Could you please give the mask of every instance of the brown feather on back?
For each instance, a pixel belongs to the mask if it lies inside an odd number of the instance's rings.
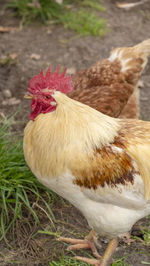
[[[123,107],[127,102],[129,97],[132,93],[134,89],[132,85],[125,82],[125,78],[121,70],[121,66],[118,60],[112,63],[105,59],[102,63],[99,62],[90,69],[86,71],[79,72],[74,76],[72,77],[75,89],[68,95],[72,98],[90,106],[91,107],[106,114],[114,117],[118,117]]]

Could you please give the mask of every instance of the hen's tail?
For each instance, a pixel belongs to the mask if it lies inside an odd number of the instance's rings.
[[[150,55],[150,39],[148,39],[132,47],[127,47],[117,48],[112,51],[110,57],[109,56],[109,61],[114,62],[112,61],[119,60],[122,68],[121,71],[125,73],[130,74],[130,81],[134,83],[134,82],[138,81],[140,74],[141,76],[142,71],[145,67],[147,63],[148,56]],[[132,79],[133,77],[133,81]]]
[[[138,87],[140,79],[142,72],[145,67],[147,63],[148,57],[150,54],[150,39],[148,39],[132,47],[127,47],[117,48],[112,51],[110,57],[109,56],[109,61],[113,63],[117,62],[121,64],[121,68],[120,70],[124,77],[126,83],[132,85],[133,91],[132,95],[129,98],[127,103],[121,113],[119,117],[124,118],[138,118],[139,116],[139,92]]]

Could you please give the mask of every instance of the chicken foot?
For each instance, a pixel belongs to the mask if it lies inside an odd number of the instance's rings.
[[[58,238],[59,241],[68,242],[66,243],[71,243],[71,245],[66,249],[69,251],[73,250],[86,249],[91,249],[92,252],[94,256],[98,259],[102,258],[101,257],[98,253],[97,248],[96,250],[96,246],[100,247],[100,244],[98,243],[96,233],[95,234],[94,230],[91,230],[89,234],[83,240],[79,239],[66,238],[62,237]]]
[[[100,257],[102,258],[97,260],[95,259],[90,259],[85,257],[75,256],[75,259],[79,260],[83,262],[89,263],[90,265],[101,266],[106,266],[110,265],[110,260],[118,245],[118,240],[119,239],[115,238],[111,240],[108,245],[104,253],[103,257]]]

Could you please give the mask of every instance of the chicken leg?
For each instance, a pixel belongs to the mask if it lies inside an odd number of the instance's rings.
[[[106,249],[102,258],[100,259],[91,259],[83,257],[77,256],[75,256],[75,259],[79,260],[83,262],[89,263],[90,265],[101,266],[106,266],[110,265],[110,260],[118,245],[118,240],[119,239],[115,238],[111,240],[110,241]]]
[[[73,244],[71,245],[67,248],[68,251],[82,249],[91,249],[92,252],[94,256],[98,259],[102,258],[101,257],[98,253],[97,248],[96,250],[96,246],[99,246],[100,248],[100,244],[98,243],[96,233],[95,234],[94,230],[91,230],[87,237],[84,238],[86,239],[80,240],[82,239],[77,239],[67,238],[61,237],[57,239],[60,241],[66,242],[69,243]]]

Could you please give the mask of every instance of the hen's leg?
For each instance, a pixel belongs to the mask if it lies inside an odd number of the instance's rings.
[[[119,239],[115,238],[111,240],[108,245],[106,249],[102,258],[98,260],[92,259],[87,258],[83,257],[76,256],[75,258],[78,260],[88,263],[91,265],[100,266],[108,266],[110,262],[110,260],[118,245],[118,240]]]
[[[72,250],[85,249],[91,249],[94,256],[99,259],[102,257],[99,255],[95,246],[96,243],[97,246],[101,246],[98,243],[96,234],[92,229],[89,234],[84,240],[78,239],[67,238],[61,237],[57,240],[65,242],[72,244],[73,245],[71,245],[66,249],[70,251]]]

